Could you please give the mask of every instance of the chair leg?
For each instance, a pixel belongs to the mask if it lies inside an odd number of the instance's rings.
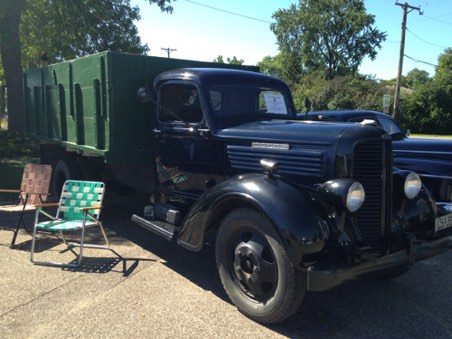
[[[35,263],[33,256],[34,254],[36,238],[36,227],[33,228],[32,241],[30,253],[30,261],[33,263]]]
[[[98,224],[104,238],[106,245],[107,248],[111,247],[110,246],[108,238],[105,231],[103,227],[103,225],[101,221],[98,221]]]
[[[86,248],[99,249],[108,249],[110,248],[110,244],[108,238],[101,222],[97,220],[98,221],[96,221],[100,229],[106,244],[106,245],[86,244],[82,245]],[[80,243],[76,243],[72,242],[67,244],[69,245],[67,246],[74,247],[80,247]]]
[[[34,260],[35,241],[36,239],[36,228],[35,226],[33,234],[32,245],[30,255],[30,260],[33,264],[38,265],[44,266],[59,267],[69,267],[74,268],[79,267],[82,261],[83,251],[83,245],[84,229],[82,229],[82,232],[80,246],[80,252],[77,259],[76,263],[72,264],[70,263],[54,262],[40,261]],[[63,242],[70,247],[72,247],[71,244],[66,243],[66,241]],[[63,237],[64,239],[64,234]]]
[[[19,213],[19,218],[18,222],[16,226],[16,229],[12,232],[14,233],[10,246],[11,249],[14,248],[17,236],[20,229],[21,223],[26,231],[25,224],[23,218],[23,213]]]
[[[79,247],[79,252],[77,262],[73,264],[66,263],[52,262],[46,262],[38,261],[34,260],[34,256],[36,236],[36,227],[34,228],[33,233],[32,246],[30,254],[30,259],[33,264],[48,266],[65,267],[76,267],[80,266],[83,258],[84,248],[103,249],[109,249],[109,241],[102,224],[99,220],[98,224],[100,228],[106,243],[106,246],[101,245],[89,244],[85,244],[85,227],[82,227],[81,232],[80,239],[80,243],[67,242],[63,232],[60,232],[62,237],[63,242],[70,248],[75,247]],[[35,226],[36,224],[37,218],[35,221]]]
[[[69,263],[53,262],[40,261],[34,260],[34,256],[36,239],[37,228],[38,227],[34,226],[33,233],[32,244],[30,254],[30,260],[33,264],[37,265],[57,267],[70,267],[74,268],[80,266],[82,259],[83,252],[84,232],[84,226],[81,230],[80,252],[78,256],[77,262],[73,264]],[[62,236],[64,243],[69,247],[70,247],[65,238],[63,232],[60,232]],[[34,225],[36,225],[38,218],[38,212],[37,212]]]

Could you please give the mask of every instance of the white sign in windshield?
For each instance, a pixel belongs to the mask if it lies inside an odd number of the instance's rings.
[[[287,111],[285,103],[284,96],[280,94],[266,93],[264,93],[264,97],[267,109],[267,112],[271,113],[280,114],[287,114]]]

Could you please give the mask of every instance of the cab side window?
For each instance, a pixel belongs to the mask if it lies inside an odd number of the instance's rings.
[[[174,84],[169,83],[165,85],[160,89],[159,96],[159,104],[158,117],[160,122],[169,123],[175,122],[192,123],[200,123],[203,119],[203,117],[198,90],[192,85],[174,83]]]

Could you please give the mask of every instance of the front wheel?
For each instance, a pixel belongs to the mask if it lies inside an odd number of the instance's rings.
[[[241,312],[247,316],[261,323],[274,323],[282,321],[292,315],[298,308],[306,292],[306,276],[295,268],[283,246],[279,243],[277,234],[270,221],[263,214],[251,209],[238,209],[229,213],[221,223],[216,242],[216,258],[219,274],[226,293]]]

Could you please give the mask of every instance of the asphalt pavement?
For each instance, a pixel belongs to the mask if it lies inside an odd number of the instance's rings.
[[[199,253],[191,253],[150,233],[129,221],[134,205],[121,202],[113,202],[106,207],[102,216],[111,244],[111,250],[86,249],[86,259],[78,269],[66,269],[31,265],[29,258],[31,236],[22,230],[18,236],[16,249],[9,248],[12,232],[5,230],[0,231],[0,330],[1,338],[280,338],[452,338],[452,251],[418,263],[405,275],[389,280],[376,280],[341,287],[328,292],[308,294],[298,312],[290,319],[278,325],[263,326],[245,317],[231,304],[222,288],[216,269],[213,246],[209,244]],[[72,261],[75,257],[55,237],[42,235],[37,243],[37,259]],[[101,244],[103,238],[93,228],[88,235],[88,241]],[[13,223],[11,218],[0,214],[0,227],[11,228]],[[31,214],[26,223],[31,226]]]

